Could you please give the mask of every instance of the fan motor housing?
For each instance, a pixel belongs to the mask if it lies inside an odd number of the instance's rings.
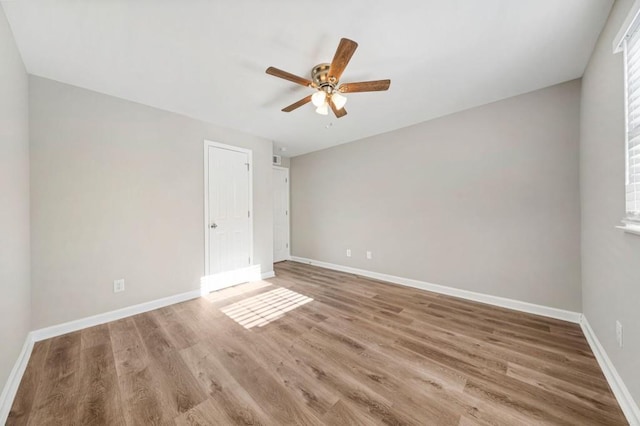
[[[318,88],[322,88],[328,86],[334,88],[338,81],[330,81],[328,74],[330,67],[330,63],[323,63],[319,64],[312,68],[311,73],[312,81]]]

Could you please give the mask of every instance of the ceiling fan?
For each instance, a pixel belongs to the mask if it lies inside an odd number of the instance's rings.
[[[290,112],[310,102],[316,107],[316,112],[322,115],[327,115],[329,107],[338,119],[348,114],[344,108],[347,98],[342,94],[359,92],[386,91],[390,85],[390,79],[371,81],[339,84],[339,79],[354,53],[358,44],[354,41],[342,37],[331,63],[321,63],[311,69],[311,80],[306,79],[273,67],[267,68],[266,73],[316,90],[316,92],[282,109],[283,112]]]

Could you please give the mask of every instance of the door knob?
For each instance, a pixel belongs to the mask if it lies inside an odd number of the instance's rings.
[[[209,226],[213,229],[217,228],[218,225],[214,223],[213,223]]]

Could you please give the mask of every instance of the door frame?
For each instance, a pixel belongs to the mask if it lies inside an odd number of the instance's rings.
[[[210,232],[209,223],[209,148],[218,148],[247,154],[249,166],[249,185],[248,189],[249,195],[249,243],[250,267],[254,265],[254,216],[253,203],[254,199],[253,194],[253,171],[252,150],[208,140],[204,139],[204,144],[204,231],[205,253],[205,277],[210,275],[210,243],[209,232]]]
[[[287,257],[285,260],[291,260],[291,219],[290,196],[290,169],[285,167],[277,166],[272,166],[273,169],[282,170],[286,171],[287,185],[287,212],[288,210],[287,219],[288,236],[287,241]]]

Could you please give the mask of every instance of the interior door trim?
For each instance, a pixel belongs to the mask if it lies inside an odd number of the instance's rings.
[[[287,235],[287,256],[285,260],[291,260],[291,219],[290,196],[290,169],[286,167],[276,166],[275,165],[271,167],[274,169],[286,171],[287,185],[287,209],[288,213],[287,218],[287,226],[288,230]]]
[[[205,267],[204,276],[210,276],[209,252],[210,254],[209,232],[209,157],[208,153],[210,148],[218,148],[247,154],[249,166],[249,189],[249,240],[250,266],[255,265],[254,246],[254,212],[253,205],[254,201],[253,192],[253,171],[252,150],[225,144],[204,139],[204,162],[204,231],[204,240],[205,250],[204,261]]]

